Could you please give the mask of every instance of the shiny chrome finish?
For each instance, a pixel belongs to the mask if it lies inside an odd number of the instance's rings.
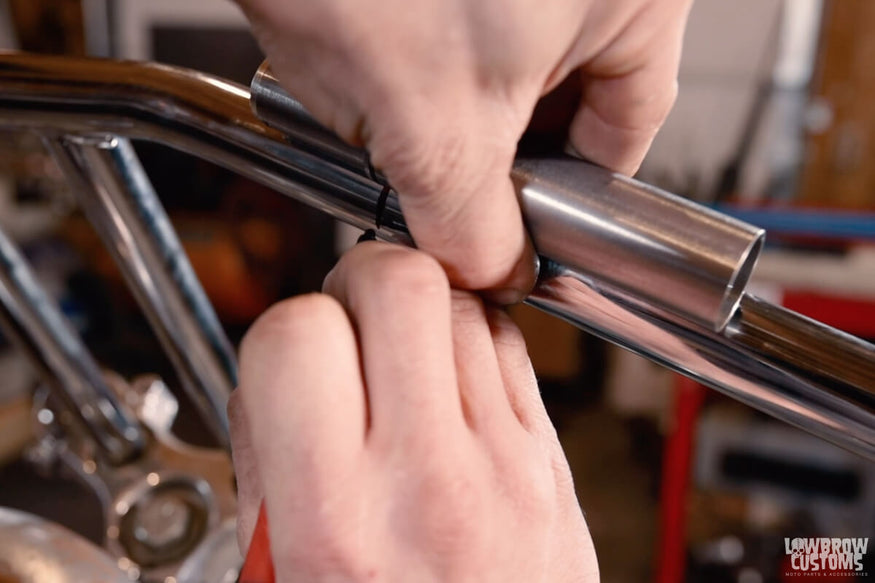
[[[234,522],[237,508],[233,469],[230,454],[222,449],[197,447],[180,441],[171,431],[179,408],[178,402],[160,378],[150,375],[135,378],[129,383],[114,373],[106,372],[106,382],[116,394],[123,396],[152,438],[139,457],[126,464],[110,464],[94,454],[93,440],[74,423],[59,404],[48,399],[45,389],[40,389],[34,398],[40,424],[36,449],[53,453],[54,460],[48,460],[83,482],[101,501],[105,530],[104,547],[133,580],[165,581],[193,560],[226,573],[239,568],[241,560],[222,545],[217,545],[216,537]]]
[[[734,319],[724,335],[735,342],[745,346],[756,354],[768,354],[773,362],[788,372],[804,378],[828,391],[852,391],[855,386],[869,389],[860,393],[861,404],[866,404],[875,412],[875,369],[872,365],[873,345],[799,314],[751,296],[745,296],[740,305],[741,316]],[[830,351],[819,350],[825,343],[831,347]]]
[[[62,527],[32,515],[0,507],[0,581],[20,583],[77,583],[90,582],[113,583],[131,583],[130,579],[105,552],[78,535]]]
[[[126,139],[100,135],[85,137],[47,139],[47,144],[64,172],[86,215],[115,259],[133,293],[174,366],[182,384],[220,445],[229,448],[229,430],[225,405],[236,383],[236,360],[233,350],[193,270],[170,222],[130,144]]]
[[[716,331],[722,330],[735,312],[762,247],[764,231],[637,181],[577,160],[570,159],[518,160],[511,175],[519,190],[522,207],[538,253],[582,274],[600,288],[617,289],[643,303],[674,314]]]
[[[314,120],[301,104],[288,94],[271,71],[268,63],[264,62],[255,74],[250,87],[252,109],[259,118],[270,126],[281,131],[291,144],[355,173],[367,176],[380,182],[385,182],[382,176],[379,176],[371,165],[367,151],[350,145],[340,140],[338,136]]]
[[[875,458],[875,422],[872,403],[875,392],[875,347],[740,293],[760,236],[752,237],[750,249],[736,244],[743,228],[730,221],[712,232],[719,241],[725,237],[738,262],[719,267],[722,250],[696,254],[694,239],[683,244],[674,264],[666,253],[664,267],[682,271],[687,260],[689,272],[722,278],[731,289],[726,296],[705,290],[691,307],[662,305],[666,290],[636,294],[614,274],[601,274],[587,265],[560,265],[550,259],[583,263],[586,251],[578,248],[584,236],[575,226],[587,227],[573,195],[562,204],[551,204],[557,189],[578,191],[576,186],[530,168],[522,205],[528,205],[534,189],[545,199],[531,209],[543,209],[544,215],[532,224],[532,237],[542,245],[554,246],[545,256],[542,280],[530,300],[534,305],[742,400],[747,403],[869,457]],[[218,163],[363,229],[372,225],[383,184],[358,166],[333,159],[308,136],[286,137],[263,123],[249,110],[249,92],[244,88],[204,75],[156,65],[10,55],[0,57],[0,127],[23,128],[74,135],[117,134],[161,142]],[[410,242],[396,196],[389,197],[379,238],[401,242]],[[631,234],[647,229],[646,217],[637,216],[628,230],[625,216],[602,206],[597,215],[607,233],[626,230]],[[624,180],[602,177],[589,184],[597,188],[631,188]],[[714,330],[739,299],[741,307],[722,331]],[[650,233],[654,241],[667,246],[673,233]],[[678,289],[688,289],[693,278],[684,275]],[[621,257],[641,262],[620,245]],[[551,230],[566,232],[566,239],[551,238]],[[849,359],[856,364],[849,369],[840,363]],[[627,268],[617,259],[615,270]]]
[[[42,56],[11,53],[0,56],[0,128],[35,131],[49,135],[81,135],[108,134],[158,142],[195,155],[241,174],[357,227],[371,229],[383,186],[373,180],[289,143],[282,133],[265,125],[251,110],[249,89],[222,79],[196,72],[157,64]],[[378,234],[384,240],[409,243],[410,238],[396,197],[390,196],[383,213],[383,225]]]
[[[662,365],[699,381],[753,407],[875,461],[875,347],[861,340],[750,296],[743,296],[738,312],[722,332],[716,332],[668,314],[648,309],[620,295],[594,288],[584,277],[554,264],[527,302],[532,305]]]
[[[181,565],[175,577],[178,583],[234,583],[238,580],[239,572],[243,562],[238,545],[236,529],[236,521],[230,519],[214,531],[206,541]]]
[[[27,354],[42,376],[99,446],[103,455],[113,463],[119,463],[139,453],[144,448],[144,437],[141,427],[131,412],[124,408],[105,381],[101,370],[79,337],[71,328],[57,306],[36,280],[29,266],[15,246],[0,229],[0,323],[6,336]]]
[[[144,376],[133,380],[130,384],[117,380],[118,391],[135,398],[138,417],[154,437],[151,446],[136,463],[118,469],[96,464],[94,478],[103,482],[106,494],[106,546],[115,557],[131,561],[140,571],[144,581],[166,581],[167,577],[176,576],[179,569],[195,555],[201,556],[204,563],[216,562],[225,569],[240,568],[235,558],[214,544],[213,537],[235,519],[237,508],[233,468],[227,451],[192,446],[177,439],[171,431],[178,407],[178,402],[158,377]]]
[[[589,276],[601,286],[610,286],[717,331],[723,328],[734,313],[761,249],[764,231],[648,185],[575,159],[516,160],[511,174],[521,201],[526,221],[539,254]],[[284,91],[265,63],[252,79],[252,108],[263,121],[283,132],[291,143],[350,170],[383,182],[370,165],[368,153],[340,141],[338,137],[316,123],[296,100]]]

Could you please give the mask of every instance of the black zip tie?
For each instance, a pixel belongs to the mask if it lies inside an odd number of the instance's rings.
[[[365,154],[365,161],[370,179],[383,185],[383,182],[378,175],[378,174],[371,161],[370,153],[366,151]]]
[[[374,241],[377,239],[376,234],[376,230],[381,228],[383,216],[385,209],[388,197],[391,191],[391,187],[389,185],[385,185],[382,190],[376,205],[375,218],[375,229],[367,229],[361,234],[357,240],[357,244],[367,241]]]
[[[381,229],[383,222],[383,217],[388,198],[392,188],[388,185],[384,185],[376,205],[375,220],[376,229]]]
[[[369,177],[370,178],[383,186],[376,205],[375,214],[375,229],[367,229],[358,237],[357,244],[367,241],[373,241],[377,239],[376,235],[376,231],[382,227],[384,214],[388,198],[392,190],[390,185],[377,172],[371,162],[369,153],[365,153],[365,160]]]
[[[376,241],[376,231],[373,229],[368,229],[362,233],[357,240],[357,244],[368,241]]]

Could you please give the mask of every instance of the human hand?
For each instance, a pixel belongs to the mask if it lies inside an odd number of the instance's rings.
[[[597,582],[598,569],[592,543],[576,498],[568,465],[542,403],[521,334],[503,311],[485,305],[475,294],[450,290],[445,273],[434,259],[421,252],[380,243],[362,243],[346,254],[325,281],[325,293],[286,300],[263,315],[248,333],[241,347],[240,384],[229,407],[239,491],[238,537],[244,553],[251,538],[261,499],[265,502],[274,567],[278,581],[554,582]]]
[[[350,143],[367,146],[375,166],[380,168],[398,191],[405,218],[418,246],[439,259],[457,288],[504,290],[502,300],[521,300],[532,284],[534,258],[509,176],[516,145],[528,123],[537,100],[574,71],[582,77],[583,95],[570,129],[570,142],[579,154],[593,162],[629,175],[634,174],[674,101],[683,30],[691,0],[362,0],[355,2],[339,0],[239,0],[278,77],[316,118]]]

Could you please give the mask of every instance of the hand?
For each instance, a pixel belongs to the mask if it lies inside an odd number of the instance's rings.
[[[418,246],[439,259],[455,285],[466,289],[501,289],[505,300],[521,299],[533,284],[533,256],[509,176],[517,142],[527,125],[538,99],[574,71],[583,78],[583,97],[570,129],[570,141],[580,155],[598,164],[630,175],[635,172],[674,102],[682,36],[691,0],[361,0],[354,2],[340,0],[239,0],[280,81],[322,122],[351,143],[368,147],[375,165],[383,170],[399,193],[403,211]]]
[[[451,291],[444,271],[432,258],[420,252],[380,243],[363,243],[344,256],[325,282],[325,295],[309,295],[285,301],[263,314],[247,335],[241,347],[241,382],[229,407],[239,491],[238,536],[244,553],[252,535],[261,498],[265,500],[274,565],[279,582],[365,581],[551,583],[598,581],[598,569],[590,536],[576,500],[570,470],[542,404],[521,334],[505,314],[468,292]]]

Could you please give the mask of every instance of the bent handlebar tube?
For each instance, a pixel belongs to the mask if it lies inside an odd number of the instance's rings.
[[[543,265],[540,281],[528,301],[533,305],[766,412],[867,457],[875,459],[875,346],[743,293],[762,240],[761,231],[642,184],[574,160],[518,160],[512,172],[525,217]],[[314,124],[293,100],[270,102],[277,110],[268,115],[258,101],[259,77],[253,86],[256,108],[274,127],[260,119],[250,108],[250,90],[198,72],[151,64],[10,54],[0,56],[0,127],[35,130],[49,136],[117,135],[163,143],[221,165],[361,228],[371,228],[385,181],[359,153]],[[411,243],[396,195],[386,202],[378,235],[382,240]],[[591,254],[594,244],[612,250],[604,255]]]

